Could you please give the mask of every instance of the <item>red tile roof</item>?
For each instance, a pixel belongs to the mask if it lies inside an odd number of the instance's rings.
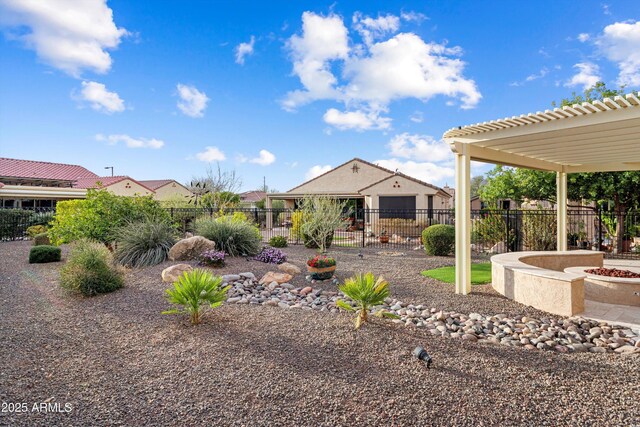
[[[98,188],[98,182],[101,183],[102,187],[107,187],[122,181],[125,180],[129,180],[141,186],[149,191],[149,192],[154,193],[154,190],[150,188],[142,183],[128,176],[117,176],[99,177],[95,176],[97,177],[83,178],[79,179],[74,182],[73,187],[83,189]]]
[[[175,180],[171,179],[164,179],[162,180],[140,180],[136,182],[138,182],[154,190],[155,190],[161,187],[170,183],[175,182]]]
[[[47,162],[4,158],[0,158],[0,176],[9,177],[54,180],[75,180],[79,178],[94,177],[98,176],[80,165],[75,165]]]
[[[265,198],[267,194],[263,191],[248,191],[243,193],[239,195],[242,202],[257,202]]]

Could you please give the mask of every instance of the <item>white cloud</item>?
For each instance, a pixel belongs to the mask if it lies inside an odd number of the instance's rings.
[[[244,57],[252,55],[254,51],[255,37],[252,35],[249,42],[243,42],[236,46],[235,51],[235,62],[243,66],[246,58]]]
[[[402,19],[408,22],[415,22],[418,24],[422,23],[425,20],[429,18],[424,14],[418,12],[412,11],[408,11],[410,12],[402,12],[400,16]]]
[[[457,58],[451,58],[444,55],[459,55],[461,51],[458,47],[449,48],[442,44],[426,43],[417,35],[410,33],[401,33],[386,41],[374,44],[369,50],[369,56],[361,58],[352,58],[345,64],[345,74],[349,79],[349,83],[345,90],[348,98],[381,105],[385,105],[394,100],[405,98],[416,98],[426,101],[435,95],[445,95],[451,97],[461,97],[463,108],[472,108],[478,103],[481,97],[473,80],[467,80],[462,75],[464,62]]]
[[[578,63],[573,66],[573,68],[577,69],[578,73],[573,76],[569,81],[564,85],[570,87],[582,85],[584,89],[586,89],[592,86],[596,83],[601,80],[600,72],[598,65],[590,62],[584,62],[582,63]]]
[[[535,73],[531,74],[524,79],[524,81],[519,81],[513,82],[508,85],[516,87],[523,86],[525,83],[530,82],[544,77],[549,73],[549,69],[547,67],[543,67],[538,73]]]
[[[329,165],[315,165],[308,170],[305,175],[305,180],[307,181],[325,173],[332,169],[333,168]]]
[[[417,123],[421,123],[424,121],[424,117],[422,112],[420,111],[416,111],[412,114],[411,114],[409,118],[412,122]]]
[[[124,28],[118,28],[114,22],[112,11],[107,5],[105,0],[47,0],[5,0],[0,3],[0,24],[5,27],[17,29],[11,36],[23,41],[28,48],[33,49],[42,61],[77,78],[86,69],[105,74],[111,67],[112,59],[107,50],[114,49],[119,45],[121,38],[128,34]]]
[[[325,17],[307,11],[303,15],[303,34],[290,37],[288,44],[293,62],[293,73],[300,79],[303,89],[289,92],[282,102],[283,108],[290,111],[315,100],[332,100],[343,103],[350,112],[384,112],[392,101],[407,98],[416,98],[426,102],[434,96],[443,95],[459,100],[464,108],[472,108],[482,99],[475,82],[462,76],[465,63],[457,57],[463,52],[460,47],[448,47],[444,44],[428,43],[413,33],[400,33],[386,40],[375,42],[376,39],[398,30],[399,22],[393,15],[382,16],[375,19],[358,15],[354,16],[356,30],[364,33],[363,38],[370,41],[369,45],[357,45],[350,49],[347,30],[342,19],[335,15]],[[343,71],[338,77],[332,69],[336,62],[343,67]],[[339,119],[336,109],[332,109],[334,118]],[[362,122],[363,113],[356,117]],[[355,120],[353,113],[349,120]],[[352,129],[362,129],[358,125]]]
[[[121,112],[125,110],[124,102],[116,92],[111,92],[107,90],[105,85],[103,84],[91,81],[82,81],[82,88],[79,95],[73,97],[79,100],[88,102],[94,110],[110,114],[116,112]]]
[[[352,16],[353,27],[361,36],[366,45],[371,45],[375,39],[379,39],[390,33],[394,33],[400,28],[400,18],[394,15],[388,14],[384,16],[379,16],[376,18],[372,18],[368,16],[364,16],[361,12],[357,12]]]
[[[164,141],[154,138],[141,138],[143,137],[135,138],[131,137],[125,134],[115,134],[106,136],[102,134],[97,134],[95,138],[99,141],[106,141],[110,145],[115,145],[119,143],[123,143],[129,148],[145,148],[160,149],[165,145]]]
[[[421,161],[440,162],[454,159],[450,146],[443,141],[436,141],[431,136],[403,133],[392,138],[388,145],[391,157],[399,157]]]
[[[263,149],[259,151],[259,156],[250,160],[251,164],[252,163],[258,164],[262,166],[266,166],[271,164],[275,162],[276,158],[275,155],[268,151],[264,149]]]
[[[334,108],[329,108],[323,116],[323,120],[328,124],[335,127],[340,130],[356,130],[356,131],[389,129],[391,124],[391,119],[387,117],[380,117],[380,111],[373,111],[367,112],[360,110],[342,112]]]
[[[580,33],[577,37],[578,40],[583,43],[589,40],[590,39],[590,35],[587,33]]]
[[[605,27],[603,33],[596,42],[597,45],[607,58],[611,61],[616,63],[619,69],[619,73],[617,82],[619,85],[636,86],[640,86],[640,21],[630,22],[618,22]]]
[[[216,147],[211,146],[207,146],[204,151],[200,152],[196,154],[196,159],[206,162],[223,161],[227,158],[224,153]]]
[[[287,110],[294,110],[298,107],[312,101],[320,99],[333,99],[340,96],[338,91],[334,87],[337,81],[330,68],[330,61],[347,58],[349,52],[348,39],[348,32],[341,18],[332,14],[326,17],[310,12],[304,12],[302,16],[303,26],[302,36],[293,35],[287,43],[293,62],[293,71],[299,78],[305,90],[297,90],[288,93],[281,105]]]
[[[428,183],[435,184],[444,179],[454,177],[455,175],[455,170],[453,167],[443,166],[430,162],[403,161],[393,158],[385,160],[378,160],[373,162],[392,171],[397,170],[400,172]]]
[[[178,108],[187,116],[195,118],[203,117],[207,104],[210,100],[205,93],[200,91],[194,86],[184,85],[179,83],[177,86],[178,94],[181,100],[177,104]]]

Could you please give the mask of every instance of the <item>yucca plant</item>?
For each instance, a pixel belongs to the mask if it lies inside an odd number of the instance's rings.
[[[168,252],[175,243],[174,230],[168,223],[154,220],[147,220],[139,222],[132,222],[116,230],[115,235],[115,239],[117,242],[117,248],[115,252],[115,260],[121,265],[129,267],[142,267],[156,265],[166,260],[168,256]]]
[[[348,311],[353,311],[356,313],[355,324],[357,330],[363,323],[368,321],[368,314],[373,307],[383,304],[385,299],[390,296],[389,284],[381,275],[376,279],[373,273],[369,272],[365,274],[359,274],[346,280],[344,284],[339,287],[340,291],[356,303],[354,307],[344,300],[341,299],[336,301],[337,306]],[[382,309],[377,311],[374,315],[378,317],[398,318],[399,316],[386,310]]]
[[[166,297],[171,304],[178,305],[184,307],[165,311],[162,314],[179,314],[184,313],[189,315],[192,324],[200,324],[201,305],[208,304],[212,309],[220,306],[226,299],[228,291],[232,285],[221,287],[222,279],[205,270],[199,269],[195,269],[192,271],[186,272],[173,284],[174,288],[165,290]]]

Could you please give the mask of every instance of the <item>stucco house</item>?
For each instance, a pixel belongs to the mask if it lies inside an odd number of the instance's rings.
[[[452,196],[443,189],[399,172],[395,172],[380,166],[358,158],[354,158],[338,166],[319,176],[305,182],[284,193],[272,193],[267,196],[268,203],[273,200],[284,200],[286,208],[294,208],[296,201],[306,195],[328,195],[344,200],[353,200],[357,208],[392,210],[441,209],[446,208]]]
[[[89,188],[103,188],[117,195],[127,196],[142,195],[152,195],[160,201],[174,194],[192,195],[187,189],[173,180],[161,180],[142,182],[127,176],[115,176],[101,177],[85,168],[77,165],[38,161],[4,158],[0,158],[0,207],[25,208],[54,207],[58,201],[64,200],[85,198]]]
[[[254,209],[257,208],[257,203],[265,199],[267,193],[264,191],[255,190],[251,191],[247,191],[239,194],[241,207]]]
[[[185,186],[172,179],[164,179],[160,180],[139,180],[138,182],[154,191],[154,198],[161,201],[169,200],[176,197],[176,196],[185,198],[194,196],[193,193]]]

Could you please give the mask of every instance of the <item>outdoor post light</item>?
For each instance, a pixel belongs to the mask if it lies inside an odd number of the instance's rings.
[[[422,360],[426,365],[428,370],[429,369],[432,362],[432,358],[431,357],[423,347],[417,346],[413,352],[413,354],[417,359]]]

